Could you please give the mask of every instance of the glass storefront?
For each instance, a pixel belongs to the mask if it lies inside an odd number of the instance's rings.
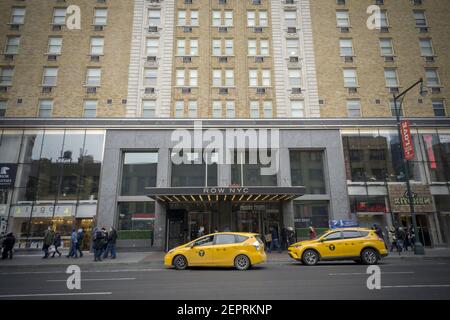
[[[155,187],[156,185],[158,154],[157,150],[154,152],[124,152],[123,157],[121,193],[122,196],[131,196],[146,195],[146,187]]]
[[[329,205],[328,201],[294,201],[294,220],[296,232],[299,239],[307,239],[309,235],[308,236],[309,227],[313,226],[318,234],[319,234],[329,228]]]
[[[103,159],[104,137],[104,131],[96,130],[44,130],[2,130],[0,137],[0,163],[17,164],[16,184],[1,192],[4,196],[2,201],[9,205],[8,220],[9,228],[19,240],[18,245],[23,246],[40,247],[44,232],[49,225],[65,239],[69,238],[72,228],[89,227],[86,222],[92,221],[96,213],[101,167]]]
[[[118,207],[118,227],[117,225],[119,239],[130,239],[151,240],[153,245],[155,218],[155,203],[151,200],[146,202],[119,202]]]
[[[176,164],[176,162],[172,161],[171,182],[171,187],[194,187],[217,186],[218,180],[217,153],[208,154],[208,164],[203,158],[203,154],[200,152],[195,152],[193,151],[185,154],[182,152],[179,154],[172,153],[172,157],[178,156],[183,160],[181,164]]]
[[[261,168],[269,168],[271,165],[263,165],[261,159],[259,152],[254,150],[250,151],[236,151],[233,153],[234,159],[233,163],[231,166],[231,182],[233,185],[248,186],[277,186],[277,174],[265,175],[261,174]],[[267,157],[271,156],[270,150],[267,150]]]

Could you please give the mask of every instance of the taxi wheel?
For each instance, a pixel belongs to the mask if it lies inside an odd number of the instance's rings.
[[[181,255],[179,255],[175,257],[173,261],[173,266],[178,270],[182,270],[186,269],[188,265],[185,257]]]
[[[310,266],[315,265],[317,264],[319,260],[319,256],[317,252],[313,250],[309,250],[309,249],[305,251],[302,256],[302,262],[306,265]]]
[[[235,268],[242,271],[246,270],[250,268],[250,259],[245,255],[240,255],[236,257],[234,262]]]
[[[364,264],[369,265],[373,265],[377,264],[378,260],[378,253],[373,249],[367,248],[369,249],[364,249],[361,254],[361,259]]]

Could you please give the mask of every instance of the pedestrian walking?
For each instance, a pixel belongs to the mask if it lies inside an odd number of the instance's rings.
[[[396,248],[398,252],[397,237],[396,229],[394,227],[390,227],[388,235],[389,241],[391,245],[390,246],[390,252],[393,252],[394,248]]]
[[[102,254],[105,243],[106,243],[105,238],[105,233],[101,230],[97,230],[93,243],[94,251],[94,261],[102,261]]]
[[[111,253],[111,259],[116,259],[116,249],[117,231],[114,229],[116,228],[111,227],[110,230],[109,234],[108,232],[107,244],[107,248],[103,256],[104,259],[108,257],[109,253]]]
[[[288,237],[288,231],[286,227],[285,226],[282,230],[281,235],[281,244],[282,250],[287,250],[288,246],[289,248]]]
[[[84,237],[84,232],[83,228],[80,228],[77,233],[77,237],[76,252],[80,254],[79,255],[80,258],[83,257],[82,248],[82,244]]]
[[[13,258],[13,254],[14,246],[16,241],[15,237],[13,233],[8,233],[2,242],[2,249],[3,247],[2,254],[2,260],[4,260],[8,258],[11,259]]]
[[[67,258],[78,258],[77,252],[77,248],[78,238],[77,232],[75,228],[73,228],[71,235],[71,244],[69,253],[67,256]]]
[[[61,253],[58,249],[60,246],[61,248],[62,242],[60,233],[56,233],[55,236],[54,243],[53,241],[54,251],[52,255],[52,258],[54,258],[56,253],[61,257],[62,254]]]
[[[281,253],[282,252],[280,244],[280,240],[279,235],[277,228],[272,227],[270,228],[271,232],[271,236],[272,240],[270,244],[269,252],[274,251],[272,250],[276,248],[279,253]]]
[[[103,255],[106,252],[107,246],[108,232],[107,232],[105,227],[102,227],[101,231],[104,237],[103,240],[104,238],[103,244],[104,242],[101,254]]]
[[[295,232],[293,227],[289,227],[287,228],[288,232],[288,247],[296,242]]]
[[[312,226],[310,226],[309,229],[309,238],[310,240],[314,240],[317,236],[317,233],[314,227]]]
[[[400,256],[401,252],[404,250],[404,245],[406,237],[406,234],[403,228],[402,227],[398,227],[396,231],[397,243],[398,251]]]
[[[55,236],[55,234],[51,227],[49,226],[45,232],[44,234],[44,238],[42,251],[44,251],[44,254],[43,259],[47,259],[49,255],[49,247],[53,244]]]

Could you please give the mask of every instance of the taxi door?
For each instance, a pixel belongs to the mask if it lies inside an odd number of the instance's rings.
[[[321,239],[318,248],[322,258],[326,258],[341,257],[345,256],[345,239],[342,238],[342,231],[337,231],[328,234]]]
[[[231,234],[219,234],[215,236],[213,253],[214,265],[221,266],[230,266],[234,265],[234,259],[237,255],[238,249],[239,244],[236,243],[235,235]]]
[[[213,264],[213,258],[214,236],[207,236],[199,239],[195,241],[191,247],[185,252],[188,262],[188,266],[196,266],[209,265]]]
[[[358,231],[343,231],[344,245],[345,256],[351,257],[355,257],[359,256],[362,249],[363,244],[364,240],[361,235],[362,234]]]

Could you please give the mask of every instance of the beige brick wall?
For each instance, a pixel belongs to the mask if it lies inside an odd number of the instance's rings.
[[[413,6],[410,0],[385,0],[381,8],[387,10],[390,28],[388,33],[382,33],[378,30],[369,30],[366,26],[366,22],[369,15],[365,12],[369,6],[375,3],[371,0],[347,0],[345,6],[337,5],[335,0],[311,0],[311,9],[319,91],[319,97],[324,100],[321,110],[321,117],[347,117],[346,98],[359,98],[361,101],[362,117],[390,117],[389,101],[391,95],[385,85],[384,72],[384,67],[397,67],[400,90],[407,88],[421,77],[425,77],[424,67],[437,67],[442,87],[440,94],[429,94],[423,98],[423,103],[418,102],[419,96],[418,89],[410,92],[404,100],[405,116],[434,116],[431,103],[432,99],[446,99],[447,115],[450,114],[449,100],[450,72],[450,62],[447,57],[450,50],[450,38],[447,33],[450,28],[450,7],[440,0],[424,0],[422,6]],[[343,67],[356,67],[357,71],[359,86],[357,94],[349,94],[344,87],[342,71]],[[355,56],[354,63],[345,63],[339,55],[339,37],[346,38],[353,38]],[[435,52],[437,56],[434,63],[426,63],[420,54],[419,38],[428,37],[432,38]],[[395,62],[386,64],[380,55],[379,40],[383,37],[392,37],[395,54]],[[335,13],[337,9],[348,9],[351,27],[349,33],[340,33],[337,27]],[[424,9],[430,29],[428,33],[418,33],[413,16],[414,9]],[[382,100],[380,105],[375,103],[376,99]]]
[[[175,25],[177,24],[178,10],[199,10],[199,27],[194,27],[192,33],[184,33],[182,27],[176,27],[174,42],[175,51],[177,39],[199,39],[199,57],[194,57],[191,63],[184,63],[181,57],[176,58],[173,69],[173,84],[176,85],[176,69],[187,68],[197,68],[199,76],[198,88],[194,89],[191,94],[182,94],[180,88],[174,88],[172,95],[172,117],[175,113],[175,101],[184,99],[187,110],[187,100],[197,100],[199,118],[212,118],[212,101],[217,100],[225,101],[230,99],[235,101],[236,118],[249,118],[249,100],[272,100],[274,118],[276,115],[276,108],[274,87],[269,88],[264,95],[256,95],[256,89],[248,87],[248,70],[252,68],[263,69],[268,69],[272,71],[271,83],[272,87],[274,82],[272,57],[265,58],[264,63],[255,63],[255,59],[247,56],[248,39],[269,39],[270,52],[272,52],[272,41],[271,37],[272,31],[270,27],[264,28],[262,33],[254,33],[253,28],[247,28],[247,10],[267,10],[270,25],[270,5],[268,1],[262,1],[262,5],[253,5],[251,0],[228,0],[226,4],[220,5],[217,0],[204,1],[194,0],[192,4],[184,4],[184,0],[177,0]],[[220,95],[217,88],[212,87],[212,69],[234,69],[235,86],[229,90],[229,95]],[[220,63],[217,57],[212,57],[212,39],[234,39],[234,56],[228,59],[228,63]],[[212,27],[212,10],[234,10],[233,27],[229,29],[227,33],[220,33],[216,27]],[[225,106],[223,102],[223,115],[225,118]]]
[[[10,92],[0,95],[0,99],[8,99],[7,117],[35,117],[38,113],[38,103],[39,99],[53,98],[54,102],[53,117],[81,117],[83,113],[83,99],[98,99],[97,117],[124,117],[126,107],[122,103],[122,99],[127,99],[127,80],[131,34],[133,0],[109,0],[104,4],[93,1],[71,0],[64,2],[59,2],[47,0],[37,1],[23,1],[5,0],[0,3],[0,44],[4,45],[8,35],[21,35],[19,54],[15,57],[13,62],[6,62],[1,56],[0,66],[11,65],[15,67],[13,82]],[[81,12],[81,30],[69,30],[64,26],[62,31],[53,31],[50,24],[54,7],[64,7],[73,4],[80,6]],[[87,94],[83,86],[85,82],[86,70],[89,66],[102,67],[102,82],[97,94]],[[59,66],[58,78],[56,87],[51,94],[43,94],[41,89],[43,66]],[[20,31],[12,31],[7,24],[10,18],[11,6],[26,6],[25,22]],[[57,61],[47,61],[46,55],[49,35],[62,36],[63,40],[62,52]],[[91,62],[89,56],[90,36],[104,36],[104,56],[100,57],[100,62]],[[103,31],[93,31],[92,25],[94,10],[98,7],[108,7],[107,25]],[[17,105],[17,99],[23,99],[23,104]],[[107,99],[113,99],[112,105],[107,105]]]

